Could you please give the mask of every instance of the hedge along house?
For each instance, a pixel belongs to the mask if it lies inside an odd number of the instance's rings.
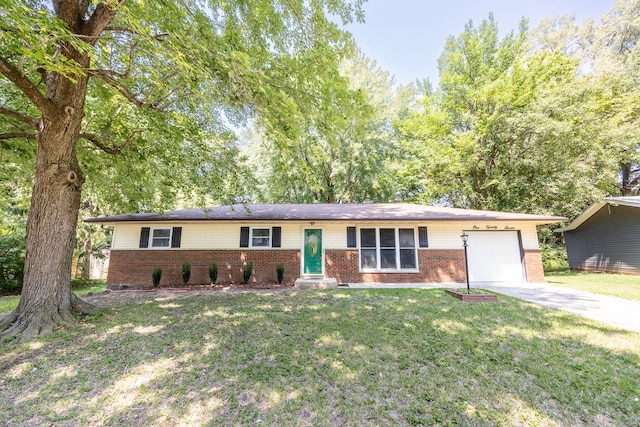
[[[334,279],[339,283],[379,282],[426,283],[462,283],[466,282],[464,250],[461,238],[463,232],[468,235],[468,261],[470,282],[534,282],[545,281],[535,225],[562,221],[566,218],[522,214],[434,207],[410,204],[248,204],[199,209],[169,211],[162,214],[136,214],[89,219],[85,221],[114,227],[107,283],[112,289],[123,286],[150,287],[153,268],[163,268],[162,285],[180,284],[182,263],[189,262],[192,268],[190,284],[209,283],[208,268],[214,262],[218,267],[220,282],[242,282],[243,264],[253,262],[255,281],[276,281],[276,265],[282,263],[285,267],[285,283],[292,283],[298,278],[317,278]]]
[[[567,226],[555,231],[564,232],[569,265],[571,269],[576,270],[636,274],[640,274],[640,197],[609,197],[600,202],[594,204],[586,210]]]

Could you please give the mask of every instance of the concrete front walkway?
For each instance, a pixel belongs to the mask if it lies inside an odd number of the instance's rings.
[[[631,331],[640,332],[640,302],[610,296],[602,295],[554,286],[542,283],[475,283],[471,287],[484,289],[552,308],[566,311]],[[349,288],[463,288],[465,284],[424,284],[420,283],[410,284],[355,284],[349,284]]]

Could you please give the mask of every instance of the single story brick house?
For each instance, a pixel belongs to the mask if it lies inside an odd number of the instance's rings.
[[[569,265],[573,270],[635,274],[640,274],[640,196],[627,196],[625,197],[608,197],[592,205],[567,226],[555,231],[564,232]]]
[[[461,234],[468,234],[468,254],[469,276],[471,282],[541,282],[545,279],[535,225],[564,221],[563,217],[546,216],[438,207],[410,204],[239,204],[211,208],[168,211],[161,214],[149,213],[87,219],[86,222],[114,227],[107,284],[112,288],[124,286],[147,287],[152,286],[151,275],[154,268],[161,267],[163,272],[161,285],[181,283],[181,265],[187,261],[192,267],[190,284],[208,283],[208,266],[217,263],[219,282],[241,282],[243,265],[252,261],[254,268],[254,281],[276,281],[276,265],[282,263],[285,267],[285,283],[292,283],[298,278],[329,278],[341,283],[377,282],[382,283],[465,283],[465,257]]]

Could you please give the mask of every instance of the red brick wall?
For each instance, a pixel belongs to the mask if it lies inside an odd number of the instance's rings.
[[[137,287],[152,287],[151,273],[157,267],[163,268],[161,286],[182,285],[182,264],[188,261],[191,265],[191,276],[189,284],[208,284],[210,280],[208,274],[208,268],[212,263],[216,263],[218,267],[218,283],[243,283],[243,265],[247,262],[253,262],[253,274],[252,281],[266,281],[277,282],[276,266],[279,262],[285,265],[284,283],[291,284],[300,276],[300,250],[282,250],[272,249],[268,250],[112,250],[107,282],[111,286],[125,285]]]
[[[190,284],[202,284],[209,283],[208,270],[209,265],[214,262],[218,265],[218,283],[243,283],[243,265],[247,262],[253,262],[254,268],[253,281],[277,282],[276,265],[282,262],[285,266],[285,283],[292,284],[300,275],[301,268],[300,251],[271,249],[269,250],[112,250],[107,282],[111,286],[126,285],[138,287],[152,287],[151,274],[154,268],[159,267],[163,269],[161,285],[182,285],[182,264],[189,261],[192,270]],[[325,277],[336,278],[339,283],[378,282],[385,283],[465,283],[464,250],[448,250],[418,249],[419,272],[379,273],[359,273],[359,263],[358,250],[325,250]],[[544,275],[540,250],[525,250],[525,265],[528,282],[544,282]]]
[[[527,282],[541,283],[545,282],[543,266],[541,252],[538,248],[537,250],[525,250],[525,266],[527,278]]]
[[[370,282],[393,283],[463,283],[466,279],[464,267],[464,250],[444,250],[422,249],[418,251],[419,272],[377,273],[359,273],[359,263],[358,250],[326,250],[325,267],[326,277],[336,278],[339,283],[363,283]]]

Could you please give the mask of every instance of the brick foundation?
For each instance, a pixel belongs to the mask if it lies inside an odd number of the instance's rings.
[[[253,272],[252,281],[258,281],[277,282],[276,264],[282,263],[285,267],[284,283],[291,284],[299,277],[300,267],[300,252],[296,250],[280,250],[273,249],[269,250],[112,250],[107,282],[108,286],[115,286],[124,285],[136,287],[152,287],[151,275],[154,268],[160,267],[163,271],[160,285],[182,285],[182,264],[188,261],[191,265],[191,273],[190,284],[209,284],[208,268],[212,263],[216,263],[218,267],[218,283],[243,283],[243,266],[248,262],[253,262]]]

